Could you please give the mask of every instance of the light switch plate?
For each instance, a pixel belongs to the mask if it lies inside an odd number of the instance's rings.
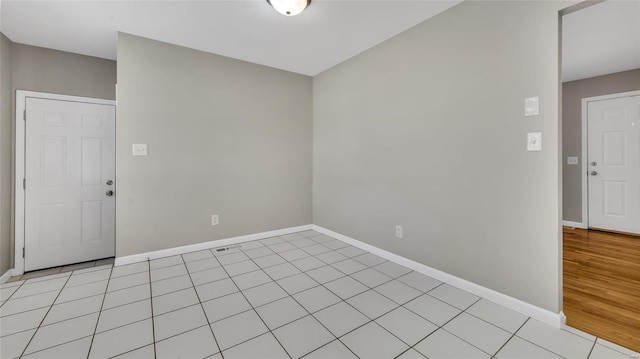
[[[135,156],[146,156],[148,155],[147,144],[133,144],[132,149],[132,155]]]
[[[578,157],[567,157],[567,164],[570,165],[577,165],[578,163]]]
[[[533,97],[525,98],[525,116],[534,116],[539,114],[539,98],[540,97],[537,96]]]
[[[528,133],[527,136],[527,150],[530,151],[541,151],[542,149],[542,133],[540,132],[536,132],[534,133]]]

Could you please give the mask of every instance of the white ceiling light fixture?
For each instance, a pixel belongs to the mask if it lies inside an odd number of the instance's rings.
[[[300,14],[311,2],[311,0],[267,0],[268,3],[277,11],[281,14],[288,16],[294,16]]]

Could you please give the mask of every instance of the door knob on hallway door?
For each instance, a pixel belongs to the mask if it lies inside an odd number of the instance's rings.
[[[590,174],[593,176],[597,175],[597,171],[592,171]]]
[[[112,185],[113,183],[113,181],[111,180],[107,180],[106,183],[108,185]]]
[[[108,190],[106,193],[107,196],[111,196],[115,193],[111,190]]]

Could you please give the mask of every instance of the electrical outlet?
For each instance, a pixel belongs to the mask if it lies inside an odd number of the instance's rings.
[[[395,230],[395,234],[396,238],[403,238],[403,227],[399,225],[396,225]]]
[[[212,215],[211,218],[211,225],[214,226],[219,224],[219,215]]]

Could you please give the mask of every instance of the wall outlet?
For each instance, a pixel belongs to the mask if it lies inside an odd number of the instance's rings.
[[[219,215],[212,215],[211,218],[211,225],[214,226],[219,224]]]
[[[395,228],[395,234],[396,238],[403,238],[403,227],[399,225],[396,225]]]

